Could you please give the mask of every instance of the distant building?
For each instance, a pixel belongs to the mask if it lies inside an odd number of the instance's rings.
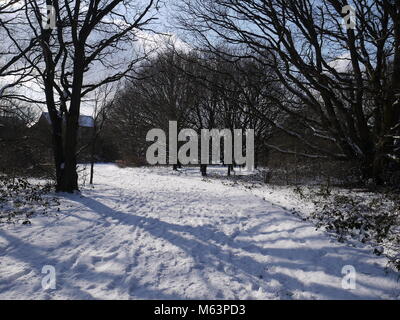
[[[89,140],[92,136],[95,124],[94,120],[92,116],[80,115],[79,120],[78,139]],[[50,116],[48,112],[42,112],[41,116],[39,118],[36,123],[32,126],[32,129],[38,129],[41,131],[46,131],[51,133],[51,121]]]
[[[94,128],[94,120],[92,116],[80,115],[79,120],[79,127],[82,128]],[[48,112],[42,112],[42,113],[37,122],[38,123],[47,123],[49,126],[51,123],[50,116]]]
[[[52,157],[51,147],[52,145],[52,130],[50,116],[48,112],[42,112],[42,113],[36,122],[31,127],[31,132],[41,144],[48,148],[48,158]],[[80,115],[79,119],[78,138],[78,149],[83,146],[88,144],[91,142],[94,132],[95,122],[93,116]],[[82,156],[85,157],[85,155]]]

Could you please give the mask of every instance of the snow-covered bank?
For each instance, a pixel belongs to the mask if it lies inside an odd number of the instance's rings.
[[[397,192],[388,188],[372,191],[365,188],[352,188],[329,185],[325,183],[319,184],[313,184],[280,185],[263,183],[260,171],[250,174],[243,172],[237,172],[238,175],[228,178],[223,167],[214,167],[211,171],[212,180],[222,180],[223,184],[244,190],[297,215],[302,219],[308,220],[318,228],[328,231],[330,235],[341,242],[345,242],[353,246],[366,247],[378,255],[383,255],[388,258],[390,267],[400,272],[400,198]]]
[[[218,181],[210,183],[196,174],[176,174],[165,168],[118,168],[113,165],[101,165],[96,168],[96,184],[94,189],[86,187],[80,195],[65,195],[61,200],[61,210],[57,215],[39,216],[32,219],[32,225],[2,225],[0,231],[0,299],[11,299],[225,299],[400,299],[400,285],[394,272],[385,272],[386,259],[372,254],[370,250],[352,247],[337,243],[321,231],[316,231],[314,226],[285,210],[241,188],[232,188]],[[352,265],[357,270],[356,290],[342,289],[342,267]],[[44,276],[41,272],[44,265],[53,265],[56,271],[56,290],[43,290],[41,282]]]

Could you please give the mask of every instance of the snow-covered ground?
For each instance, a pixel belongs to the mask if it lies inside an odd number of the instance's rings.
[[[353,247],[338,243],[322,231],[317,231],[313,225],[250,190],[229,186],[223,181],[213,181],[201,178],[196,170],[174,173],[168,168],[121,168],[105,164],[96,166],[95,188],[84,187],[81,195],[62,195],[61,210],[45,216],[39,215],[32,219],[32,225],[0,225],[0,299],[7,299],[391,299],[400,299],[400,286],[397,273],[386,269],[387,259],[373,255],[369,248]],[[56,289],[42,289],[42,268],[46,265],[54,266],[56,273]],[[342,287],[342,267],[352,265],[356,271],[356,289],[347,290]]]

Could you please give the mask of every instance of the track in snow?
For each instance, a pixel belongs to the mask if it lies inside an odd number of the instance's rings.
[[[172,174],[169,169],[151,168],[120,169],[112,165],[98,165],[95,189],[85,188],[81,195],[65,195],[59,215],[35,217],[31,226],[3,226],[0,230],[0,299],[7,299],[213,299],[398,299],[400,286],[394,273],[385,271],[386,259],[374,255],[367,248],[356,248],[337,243],[312,225],[282,209],[242,189],[226,186],[218,182],[207,182],[197,176]],[[342,289],[342,268],[347,265],[353,265],[357,272],[356,290]],[[44,265],[53,265],[56,270],[56,290],[43,290],[41,283],[44,276],[41,272]]]

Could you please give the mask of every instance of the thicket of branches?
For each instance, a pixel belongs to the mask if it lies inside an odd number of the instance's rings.
[[[107,84],[118,81],[132,71],[137,62],[143,59],[146,54],[134,50],[138,32],[146,30],[154,18],[153,10],[157,8],[158,1],[148,0],[137,1],[109,0],[105,1],[99,0],[24,0],[22,1],[6,1],[0,9],[0,28],[10,48],[0,66],[0,77],[7,77],[7,83],[11,76],[14,81],[19,84],[29,78],[34,78],[35,83],[45,98],[44,103],[50,116],[52,128],[52,143],[56,176],[56,187],[58,191],[72,192],[78,189],[77,160],[78,132],[80,111],[83,100],[91,97],[95,91]],[[115,55],[121,52],[127,52],[128,58],[115,59]],[[2,91],[14,86],[12,82],[2,87]],[[46,15],[46,6],[50,6],[52,15]],[[33,101],[28,95],[23,95],[22,99]]]
[[[265,143],[271,138],[273,129],[269,122],[263,121],[266,114],[271,118],[273,113],[278,117],[278,111],[271,100],[266,98],[263,92],[267,90],[275,90],[278,96],[279,90],[273,80],[268,77],[268,70],[254,59],[248,59],[240,61],[233,61],[228,54],[224,56],[198,52],[184,52],[171,48],[158,54],[141,66],[140,71],[136,73],[136,79],[127,82],[124,88],[119,94],[108,114],[108,131],[113,131],[114,137],[118,136],[119,156],[129,158],[133,162],[143,163],[147,148],[146,135],[151,128],[160,128],[168,132],[169,121],[178,121],[178,131],[185,128],[193,129],[200,134],[200,129],[226,129],[230,130],[251,128],[255,130],[255,142],[256,154],[260,156],[265,155],[267,151]],[[203,165],[203,174],[206,169]]]
[[[285,98],[274,101],[277,108],[294,118],[306,130],[298,131],[271,119],[271,123],[283,133],[297,139],[308,149],[307,156],[356,161],[362,168],[365,179],[373,178],[377,183],[383,183],[394,172],[399,170],[400,60],[400,1],[388,0],[341,1],[337,0],[319,1],[303,0],[299,1],[277,0],[272,1],[250,0],[183,0],[184,4],[179,7],[179,21],[201,44],[216,54],[220,52],[218,45],[221,41],[239,49],[231,58],[252,57],[270,69],[286,92]],[[348,13],[342,9],[349,5],[355,8],[357,21],[355,29],[343,27],[343,19]],[[295,151],[284,149],[280,151],[292,153]],[[314,140],[307,138],[311,134]]]
[[[7,0],[0,4],[0,31],[7,44],[0,47],[0,107],[3,111],[20,103],[32,102],[44,105],[50,114],[57,190],[71,192],[77,189],[78,120],[82,104],[91,100],[106,85],[128,78],[112,103],[104,102],[107,110],[102,111],[97,123],[103,130],[102,137],[97,133],[92,138],[103,143],[97,159],[109,160],[126,159],[141,164],[147,147],[145,136],[149,129],[161,128],[168,132],[168,121],[178,121],[178,129],[189,128],[199,131],[204,128],[255,129],[256,162],[264,164],[271,151],[296,157],[353,163],[361,169],[364,181],[372,180],[379,184],[393,182],[400,171],[400,2],[393,0],[329,1],[247,0],[182,0],[177,3],[176,20],[185,31],[190,43],[184,50],[156,48],[157,53],[135,52],[138,33],[148,30],[156,16],[159,1],[87,0]],[[348,13],[342,9],[349,5],[355,8],[357,21],[354,29],[343,27],[343,19]],[[56,19],[55,28],[46,28],[42,9],[47,5],[53,6]],[[44,93],[45,99],[40,101],[35,94],[25,94],[36,90]],[[21,93],[33,80],[36,87]],[[121,52],[130,53],[122,59],[115,58]]]

